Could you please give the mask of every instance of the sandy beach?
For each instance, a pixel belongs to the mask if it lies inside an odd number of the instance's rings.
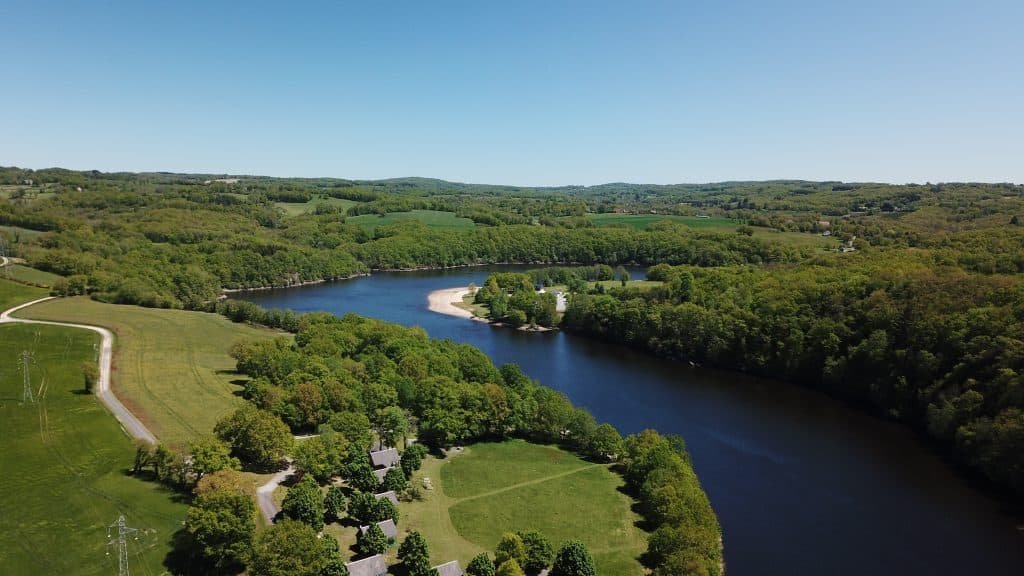
[[[428,296],[428,309],[434,312],[465,318],[474,318],[473,314],[469,311],[454,305],[457,302],[461,303],[464,296],[469,293],[469,287],[457,287],[453,288],[432,291]]]

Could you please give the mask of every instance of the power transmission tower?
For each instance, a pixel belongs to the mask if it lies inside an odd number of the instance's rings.
[[[30,375],[30,363],[33,363],[33,353],[27,350],[23,350],[20,355],[21,359],[21,369],[23,376],[23,403],[34,403],[35,401],[31,386]]]
[[[124,515],[120,515],[117,521],[108,527],[108,546],[112,546],[116,545],[118,550],[118,576],[130,576],[128,565],[128,557],[127,542],[128,536],[139,532],[139,529],[127,527]],[[116,528],[116,539],[112,533]]]

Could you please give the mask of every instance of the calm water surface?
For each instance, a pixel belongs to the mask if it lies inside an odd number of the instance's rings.
[[[565,392],[575,404],[587,407],[601,421],[608,421],[627,434],[649,427],[685,437],[698,474],[723,525],[727,571],[731,575],[1011,574],[1024,575],[1024,531],[989,498],[973,489],[903,427],[875,419],[816,392],[733,373],[699,369],[565,333],[529,334],[429,312],[426,295],[433,290],[484,282],[487,267],[441,271],[377,274],[370,277],[322,285],[244,294],[238,297],[269,307],[340,314],[351,312],[426,329],[431,336],[477,345],[498,364],[513,362],[541,383]]]

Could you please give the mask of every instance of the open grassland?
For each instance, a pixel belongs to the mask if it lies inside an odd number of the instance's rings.
[[[8,240],[12,242],[18,239],[24,239],[33,238],[43,234],[44,232],[36,230],[14,226],[0,225],[0,233],[7,237]]]
[[[366,214],[347,218],[345,222],[359,225],[365,229],[368,233],[372,234],[377,226],[393,223],[402,220],[418,220],[431,228],[446,229],[465,229],[472,228],[476,225],[471,219],[458,217],[454,213],[428,210],[414,210],[409,212],[390,213],[385,215],[371,214]]]
[[[826,249],[830,250],[839,247],[840,243],[838,239],[831,237],[824,237],[817,233],[797,232],[784,232],[767,228],[753,227],[753,237],[761,240],[778,242],[783,244],[792,245],[801,248],[805,247]]]
[[[693,228],[706,229],[714,231],[733,231],[745,222],[727,218],[701,218],[693,216],[664,215],[660,214],[619,214],[609,213],[607,214],[593,214],[588,216],[595,226],[601,227],[620,226],[628,226],[640,230],[647,230],[654,224],[660,222],[671,222],[675,224],[681,224]]]
[[[10,279],[20,283],[43,287],[52,287],[57,280],[62,277],[54,274],[18,264],[13,264],[0,269],[0,273]]]
[[[119,399],[163,442],[179,447],[198,434],[209,433],[218,419],[242,401],[235,393],[241,382],[234,370],[234,361],[228,354],[231,345],[240,340],[273,336],[271,331],[231,322],[215,314],[114,305],[96,302],[84,297],[48,301],[23,311],[20,315],[27,318],[92,324],[108,328],[115,333],[112,386]]]
[[[0,463],[0,572],[7,574],[108,574],[117,572],[117,554],[107,555],[107,527],[122,513],[130,526],[147,530],[129,543],[129,561],[134,574],[164,574],[162,562],[170,547],[170,540],[184,518],[185,507],[174,495],[157,484],[125,475],[133,460],[133,445],[114,419],[91,394],[83,393],[82,363],[95,361],[94,347],[100,337],[91,331],[51,326],[5,325],[0,326],[0,356],[8,361],[0,363],[0,435],[3,439]],[[30,369],[31,385],[40,398],[37,404],[21,405],[23,381],[15,358],[25,349],[33,350],[35,360]]]
[[[39,287],[28,286],[0,278],[0,311],[6,310],[16,305],[44,297],[48,295],[48,291]]]
[[[295,203],[289,202],[275,202],[275,206],[284,210],[286,215],[290,217],[308,213],[314,213],[318,204],[323,204],[337,208],[344,211],[359,202],[351,200],[327,197],[314,198],[307,202],[299,202]]]
[[[435,490],[425,491],[424,501],[401,504],[400,533],[418,529],[428,541],[434,564],[458,558],[464,567],[473,556],[485,550],[491,553],[504,532],[535,529],[544,532],[556,547],[569,539],[581,539],[594,555],[599,573],[626,576],[644,574],[638,558],[646,548],[646,536],[636,525],[640,518],[630,508],[632,500],[618,490],[623,480],[604,465],[590,463],[555,447],[534,445],[520,440],[501,443],[484,443],[468,447],[463,454],[443,460],[428,458],[413,480],[418,486],[425,475],[433,481]]]

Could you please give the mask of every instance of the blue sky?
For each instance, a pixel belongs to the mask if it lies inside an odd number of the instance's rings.
[[[534,1],[196,2],[66,2],[6,0],[0,4],[0,111],[0,165],[139,171],[147,170],[363,178],[422,176],[461,181],[531,185],[594,184],[615,181],[658,183],[785,178],[902,182],[975,181],[1024,181],[1024,1],[766,1],[584,2]]]

